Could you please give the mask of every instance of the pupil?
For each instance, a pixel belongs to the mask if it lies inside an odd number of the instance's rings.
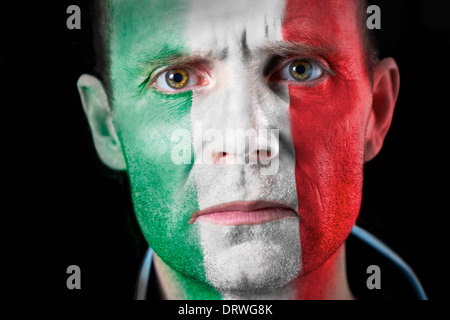
[[[293,67],[294,71],[295,72],[299,74],[303,74],[306,70],[305,66],[303,65],[298,65]]]
[[[176,73],[172,75],[172,79],[176,82],[181,82],[183,79],[183,75],[180,73]]]

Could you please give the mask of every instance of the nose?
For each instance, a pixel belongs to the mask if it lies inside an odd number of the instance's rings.
[[[231,164],[267,164],[279,155],[279,140],[278,129],[271,129],[270,123],[274,121],[265,113],[271,108],[267,108],[267,94],[263,80],[254,80],[260,78],[243,65],[241,61],[232,61],[236,62],[229,65],[231,72],[229,77],[220,88],[219,94],[214,102],[213,108],[207,111],[210,116],[211,121],[208,125],[208,132],[203,136],[208,138],[204,142],[208,153],[204,154],[208,159],[204,162],[220,165]],[[246,70],[245,74],[241,70]]]
[[[228,164],[250,164],[267,165],[271,161],[277,157],[279,153],[278,130],[274,129],[261,129],[257,130],[253,129],[247,130],[233,130],[235,132],[230,132],[231,130],[227,131],[225,142],[214,144],[211,154],[213,164],[223,165]]]

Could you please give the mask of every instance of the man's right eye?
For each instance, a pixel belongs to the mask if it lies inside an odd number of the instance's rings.
[[[152,86],[161,91],[167,93],[172,94],[187,91],[199,86],[204,86],[210,83],[206,75],[202,72],[191,67],[174,67],[176,68],[167,69],[159,74],[154,82]]]

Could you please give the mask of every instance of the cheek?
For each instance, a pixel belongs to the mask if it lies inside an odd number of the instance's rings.
[[[295,171],[300,219],[300,232],[302,248],[302,264],[304,272],[308,272],[323,263],[342,243],[349,234],[359,212],[362,187],[362,174],[365,124],[364,105],[360,105],[362,100],[357,93],[358,88],[339,81],[333,82],[329,79],[316,87],[289,86],[290,100],[290,117],[292,125],[292,133],[296,158]]]
[[[189,172],[191,168],[190,154],[192,153],[191,136],[189,113],[191,102],[191,95],[168,99],[163,99],[154,95],[134,103],[128,103],[117,107],[115,118],[124,152],[131,185],[133,198],[137,211],[151,210],[153,214],[147,219],[162,219],[162,215],[169,223],[172,219],[168,214],[177,209],[181,213],[181,198],[185,194],[188,183]],[[184,154],[190,158],[184,163],[179,163],[180,157],[174,157],[174,154]]]
[[[173,269],[183,274],[189,274],[201,280],[205,278],[199,241],[199,231],[192,225],[188,224],[191,213],[198,210],[197,192],[195,182],[190,179],[191,163],[181,164],[172,155],[174,151],[192,153],[190,116],[191,94],[187,94],[165,99],[150,96],[135,103],[117,104],[113,114],[121,143],[124,148],[134,210],[141,229],[147,241],[161,259]],[[133,101],[131,98],[123,101]]]

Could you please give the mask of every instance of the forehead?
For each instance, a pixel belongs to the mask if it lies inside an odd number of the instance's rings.
[[[147,55],[150,48],[153,55],[173,53],[186,48],[190,51],[204,51],[227,52],[233,44],[244,43],[250,50],[256,50],[269,41],[289,38],[290,41],[339,46],[342,51],[360,44],[357,11],[357,1],[353,0],[336,1],[332,0],[191,0],[132,0],[126,1],[112,0],[109,4],[111,28],[110,43],[112,52],[117,54],[140,57]]]

